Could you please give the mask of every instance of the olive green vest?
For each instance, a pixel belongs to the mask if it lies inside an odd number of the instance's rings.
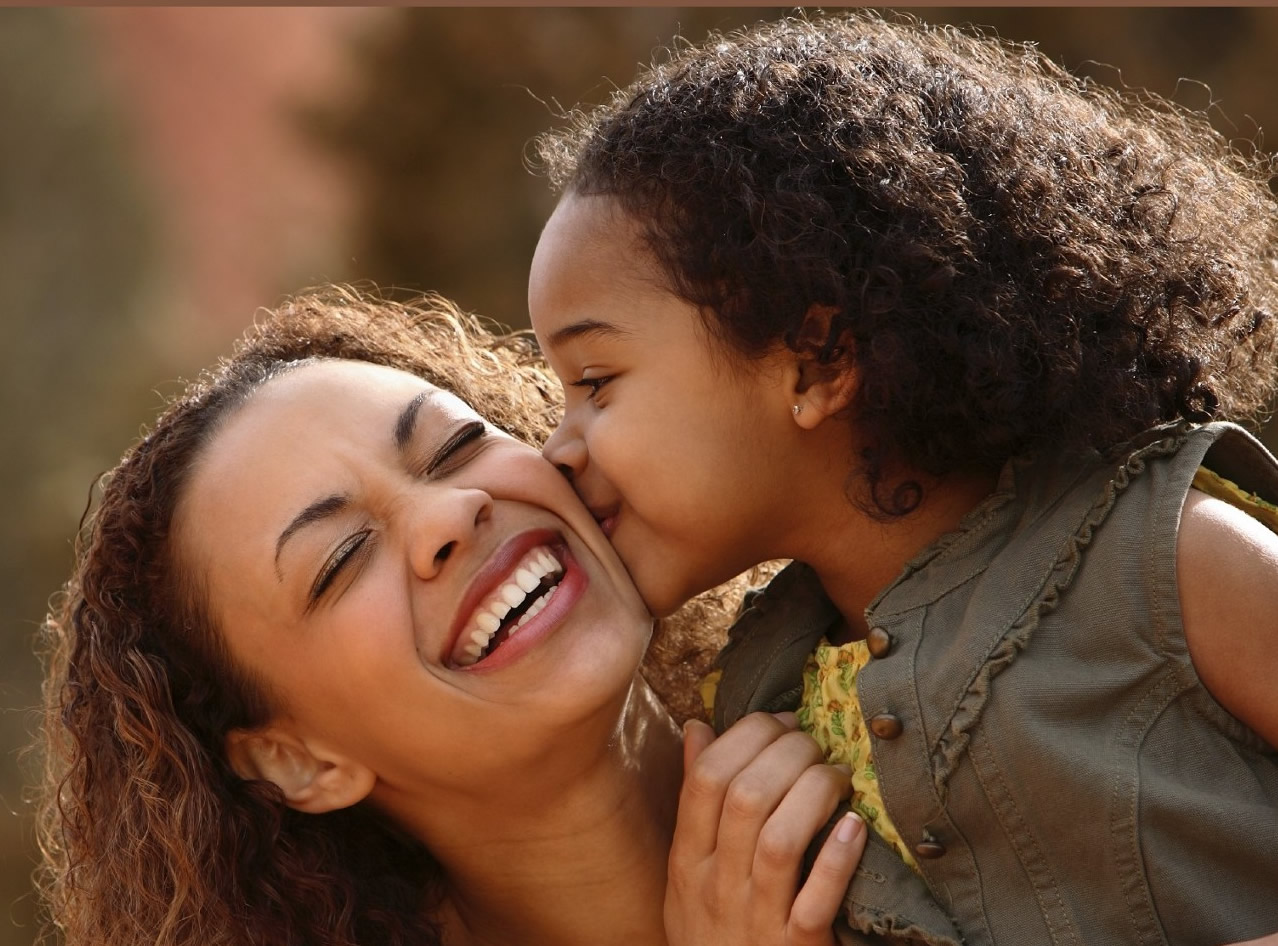
[[[1278,501],[1278,465],[1259,443],[1232,424],[1151,431],[1115,462],[1008,464],[996,491],[953,532],[911,561],[865,612],[878,655],[857,676],[861,710],[871,724],[874,758],[887,813],[919,855],[922,879],[874,837],[850,888],[838,932],[844,944],[897,942],[1014,946],[1089,944],[1097,946],[1220,946],[1278,931],[1278,752],[1216,703],[1194,672],[1182,630],[1176,582],[1176,536],[1183,499],[1200,464],[1273,502]],[[822,633],[839,618],[810,569],[796,563],[749,601],[722,656],[714,719],[720,729],[751,710],[793,708],[799,699],[802,664]]]

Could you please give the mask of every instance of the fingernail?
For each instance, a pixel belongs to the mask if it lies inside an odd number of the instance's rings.
[[[797,728],[798,724],[798,719],[796,714],[792,712],[782,712],[773,714],[776,719],[785,725],[791,728]]]
[[[836,829],[836,839],[841,843],[848,843],[853,839],[863,823],[862,819],[855,812],[849,812],[844,815]]]
[[[843,763],[833,764],[833,768],[841,772],[846,776],[850,778],[852,774],[852,769],[850,765]]]

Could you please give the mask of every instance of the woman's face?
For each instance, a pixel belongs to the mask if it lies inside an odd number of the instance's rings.
[[[378,791],[466,790],[480,780],[498,780],[567,751],[566,733],[617,718],[649,637],[650,621],[620,562],[566,481],[536,450],[484,424],[464,402],[408,373],[361,362],[322,361],[299,366],[268,382],[226,420],[197,462],[176,522],[181,560],[199,582],[234,660],[264,685],[281,719],[314,747],[354,758],[377,774]]]

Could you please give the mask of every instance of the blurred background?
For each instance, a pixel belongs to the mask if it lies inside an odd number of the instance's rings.
[[[7,129],[0,164],[0,442],[0,493],[5,503],[0,529],[0,946],[28,946],[36,939],[37,912],[28,881],[34,860],[21,749],[31,738],[40,672],[31,648],[48,599],[69,570],[72,538],[92,485],[186,378],[223,351],[261,308],[298,289],[334,280],[370,280],[386,288],[441,291],[472,310],[511,326],[525,326],[525,274],[540,227],[554,203],[545,181],[525,171],[526,143],[567,107],[599,101],[678,32],[692,39],[778,14],[770,8],[449,9],[148,7],[144,8],[0,9],[0,128]],[[1032,40],[1063,65],[1107,83],[1142,87],[1211,113],[1227,136],[1255,140],[1264,129],[1278,147],[1278,8],[920,9],[922,19],[983,25],[1012,40]]]

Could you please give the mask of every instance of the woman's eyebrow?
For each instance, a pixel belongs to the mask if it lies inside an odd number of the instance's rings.
[[[339,512],[347,506],[348,498],[342,495],[334,494],[312,503],[300,512],[284,529],[277,540],[275,552],[275,566],[278,577],[283,580],[279,565],[280,556],[285,543],[298,531],[302,528]]]
[[[298,530],[339,512],[347,506],[349,500],[345,496],[334,494],[310,504],[297,515],[283,530],[276,543],[275,556],[276,571],[281,580],[279,561],[283,547]],[[421,407],[432,392],[427,388],[413,397],[397,417],[393,430],[393,437],[396,448],[401,453],[406,450],[412,439]]]
[[[397,418],[394,430],[394,440],[397,450],[402,453],[412,441],[418,416],[422,405],[432,393],[428,388],[416,395],[406,406]]]

